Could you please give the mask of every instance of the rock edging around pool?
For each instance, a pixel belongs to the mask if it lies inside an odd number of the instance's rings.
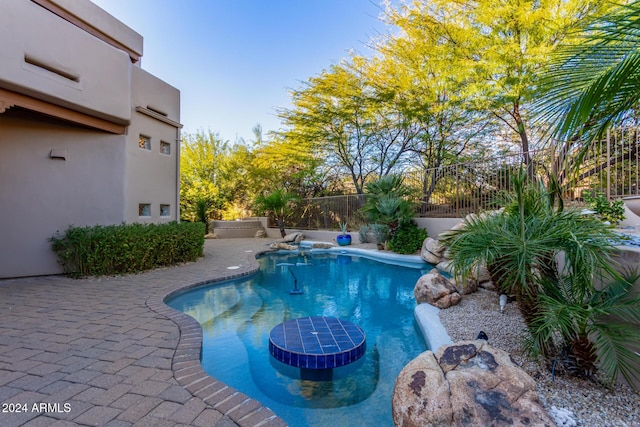
[[[400,373],[395,384],[392,404],[394,424],[399,427],[428,426],[476,426],[480,425],[505,426],[537,426],[553,427],[555,423],[544,410],[536,392],[536,383],[531,377],[518,367],[508,353],[491,346],[485,340],[465,341],[440,347],[437,352],[426,351],[407,364]]]

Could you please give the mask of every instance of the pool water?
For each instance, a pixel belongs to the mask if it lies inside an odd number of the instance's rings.
[[[182,293],[168,302],[170,306],[195,318],[203,327],[203,344],[202,365],[207,373],[264,404],[285,420],[291,426],[316,426],[361,425],[392,426],[391,403],[395,379],[404,366],[427,348],[414,319],[415,300],[413,289],[418,278],[432,268],[429,264],[417,264],[413,267],[386,264],[351,255],[314,254],[308,253],[271,254],[259,258],[260,273],[246,278],[214,284]],[[282,364],[270,356],[268,349],[269,331],[286,320],[305,316],[324,316],[345,319],[359,325],[366,333],[366,354],[352,365],[334,369],[332,381],[301,380],[299,369]],[[295,287],[302,290],[301,294],[289,294]]]

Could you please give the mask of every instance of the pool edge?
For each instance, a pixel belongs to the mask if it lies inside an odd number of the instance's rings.
[[[222,276],[207,278],[189,283],[185,282],[176,284],[171,290],[160,295],[152,295],[147,299],[146,304],[149,309],[167,318],[177,325],[179,332],[178,343],[175,348],[171,368],[174,379],[192,395],[198,398],[238,425],[244,427],[287,426],[287,423],[272,410],[259,401],[248,396],[209,375],[203,368],[201,364],[202,340],[202,327],[193,317],[169,307],[164,301],[182,292],[212,283],[221,282],[255,274],[260,271],[256,258],[261,253],[248,255],[249,266],[246,270]]]

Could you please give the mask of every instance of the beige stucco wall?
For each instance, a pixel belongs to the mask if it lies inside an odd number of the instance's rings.
[[[128,129],[126,155],[125,216],[127,222],[164,222],[178,219],[178,183],[179,129],[154,117],[135,111],[135,107],[150,108],[165,113],[168,120],[179,122],[180,95],[178,90],[142,69],[132,68],[132,106],[133,110],[131,124]],[[151,203],[151,217],[138,217],[138,207],[140,203]],[[138,141],[140,134],[151,138],[151,150],[139,148]],[[170,217],[160,217],[160,204],[170,204]],[[161,154],[160,149],[161,142],[170,143],[170,154]]]
[[[76,18],[83,23],[97,30],[104,35],[141,56],[143,53],[143,37],[138,33],[113,17],[105,11],[89,0],[49,0],[53,3]]]
[[[142,52],[142,37],[88,0],[45,0],[45,8],[29,0],[0,0],[0,91],[0,164],[0,278],[61,273],[48,238],[71,225],[77,226],[118,224],[122,222],[164,222],[179,219],[179,144],[180,94],[178,90],[140,68],[139,63],[132,65],[133,58]],[[152,150],[142,150],[137,146],[140,133],[151,138]],[[151,203],[151,217],[138,217],[138,203]],[[116,129],[85,121],[85,117],[102,119],[119,125]],[[160,140],[171,144],[170,155],[160,153]],[[170,215],[160,217],[160,204],[170,205]],[[65,159],[54,159],[50,156],[52,149],[58,150]],[[69,121],[53,118],[30,110],[45,112]],[[11,101],[12,93],[20,95],[20,101]],[[82,120],[75,120],[77,112],[84,113]],[[59,106],[69,109],[61,113]]]
[[[22,93],[91,115],[126,125],[131,117],[130,69],[132,65],[128,54],[111,46],[31,1],[1,0],[0,8],[0,87]],[[64,77],[48,69],[63,73]]]
[[[71,224],[78,226],[101,224],[116,224],[123,221],[124,167],[125,137],[70,126],[41,118],[34,114],[21,114],[17,109],[0,115],[0,237],[0,277],[12,277],[61,273],[47,239],[58,230],[64,230]],[[66,151],[66,160],[49,158],[52,148]]]

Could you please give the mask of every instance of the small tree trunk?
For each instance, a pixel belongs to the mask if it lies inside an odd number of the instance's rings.
[[[280,217],[277,218],[277,223],[282,237],[283,239],[286,235],[286,233],[284,225],[284,220]]]

